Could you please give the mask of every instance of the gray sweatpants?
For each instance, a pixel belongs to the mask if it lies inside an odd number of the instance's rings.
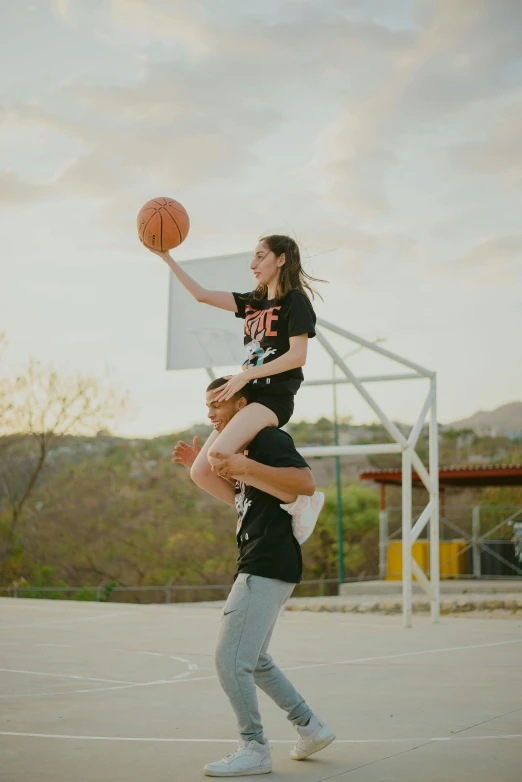
[[[293,591],[295,584],[240,572],[230,593],[223,611],[215,658],[219,680],[236,714],[240,736],[246,741],[255,740],[264,743],[263,729],[257,701],[256,684],[286,712],[289,720],[295,724],[303,724],[314,715],[301,696],[273,661],[267,650],[280,610]]]

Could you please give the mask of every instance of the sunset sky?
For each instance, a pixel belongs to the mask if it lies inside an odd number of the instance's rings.
[[[150,435],[178,430],[204,418],[205,371],[165,372],[168,269],[141,246],[136,233],[136,211],[151,197],[168,195],[182,202],[191,216],[191,233],[174,256],[177,260],[250,251],[263,233],[292,233],[301,243],[307,269],[330,284],[316,286],[325,301],[316,301],[317,314],[369,340],[385,339],[383,346],[438,372],[440,421],[445,422],[522,398],[522,3],[514,0],[198,0],[19,0],[3,4],[0,31],[0,212],[1,252],[0,327],[9,340],[4,362],[18,368],[32,355],[62,368],[101,372],[109,366],[116,382],[131,392],[132,412],[118,429],[124,435]],[[427,388],[416,382],[371,388],[393,418],[411,422]],[[299,391],[295,417],[331,416],[331,389]],[[376,417],[355,392],[339,391],[340,413],[367,422]],[[318,345],[311,345],[306,377],[328,377],[331,365]],[[347,361],[358,374],[385,368],[364,351]],[[343,355],[354,347],[337,339],[332,341]]]

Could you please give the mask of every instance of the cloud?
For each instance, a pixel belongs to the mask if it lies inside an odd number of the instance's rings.
[[[51,0],[51,10],[56,19],[68,25],[75,24],[87,24],[95,30],[97,35],[114,43],[116,39],[120,45],[125,41],[141,48],[154,44],[172,45],[179,42],[190,51],[200,54],[208,52],[212,36],[210,29],[204,22],[197,19],[194,11],[203,4],[197,0],[192,0],[190,6],[192,14],[187,11],[189,4],[159,2],[155,0],[108,0],[101,9],[81,0]]]
[[[491,237],[486,238],[477,243],[465,253],[461,256],[453,261],[448,266],[452,269],[456,268],[467,269],[471,269],[479,267],[492,267],[495,269],[517,258],[522,259],[522,233],[507,236]]]
[[[457,145],[452,149],[452,158],[466,168],[472,171],[487,173],[495,176],[509,186],[516,187],[522,183],[522,158],[521,151],[522,125],[522,93],[516,93],[511,107],[503,113],[481,140]]]
[[[506,285],[518,285],[520,275],[516,273],[522,266],[522,233],[507,235],[485,237],[471,246],[467,251],[449,261],[436,265],[432,264],[431,269],[436,274],[465,276],[468,283],[475,287]]]
[[[108,197],[133,183],[154,180],[161,182],[175,181],[181,187],[218,177],[230,177],[256,160],[254,145],[279,127],[280,119],[276,110],[249,100],[239,101],[226,81],[216,84],[207,73],[189,71],[181,66],[144,64],[144,78],[140,83],[122,87],[99,87],[71,84],[59,91],[53,100],[62,106],[58,111],[34,103],[10,107],[9,115],[11,124],[15,121],[38,132],[39,126],[54,130],[57,136],[70,136],[78,142],[80,153],[72,160],[64,161],[65,169],[58,174],[53,188],[63,194],[98,195]]]
[[[74,0],[51,0],[51,10],[55,17],[61,21],[70,24],[73,18],[73,8]]]
[[[65,135],[76,143],[75,152],[64,154],[45,192],[25,182],[28,200],[53,194],[103,199],[114,204],[114,220],[124,197],[126,205],[144,192],[181,192],[207,204],[221,187],[224,198],[214,216],[217,231],[222,228],[226,203],[234,214],[247,203],[261,223],[271,224],[276,206],[291,220],[298,210],[283,201],[299,184],[320,236],[345,234],[343,226],[393,235],[414,233],[408,224],[409,203],[403,182],[418,155],[442,160],[456,137],[464,138],[478,106],[488,113],[489,102],[513,87],[513,68],[521,49],[518,4],[507,0],[423,0],[394,4],[393,14],[386,2],[268,0],[255,6],[236,0],[223,4],[200,0],[191,3],[119,0],[93,5],[81,0],[54,0],[54,16],[74,22],[92,36],[93,53],[101,43],[122,51],[122,71],[97,75],[95,67],[81,78],[72,71],[69,83],[51,90],[36,103],[11,105],[11,115],[37,133],[42,126],[55,133],[57,146]],[[503,141],[508,139],[514,154],[516,141],[507,124],[496,140],[488,140],[491,170],[502,165],[506,175],[518,182],[517,164],[510,168]],[[467,169],[488,165],[488,154],[480,162],[485,140],[458,152]],[[24,196],[22,173],[4,184],[4,197],[11,186],[17,204]],[[468,184],[454,183],[460,197]],[[448,205],[454,179],[448,176]],[[125,69],[130,56],[133,68]],[[279,202],[275,190],[284,193]]]
[[[195,54],[205,54],[210,51],[215,32],[193,12],[202,4],[194,0],[184,5],[180,3],[170,4],[160,3],[149,0],[109,0],[109,14],[104,19],[102,29],[104,35],[123,34],[136,45],[143,47],[157,43],[169,44],[180,43]]]
[[[399,152],[404,151],[399,163],[404,167],[412,151],[439,134],[434,155],[443,155],[445,137],[452,141],[459,125],[477,105],[487,106],[487,102],[511,91],[519,75],[519,63],[522,56],[522,8],[512,0],[466,0],[456,3],[451,0],[419,0],[415,5],[416,15],[411,34],[395,39],[400,48],[390,48],[379,61],[374,60],[367,70],[374,74],[360,80],[365,89],[353,98],[330,125],[329,142],[317,167],[317,175],[323,177],[335,199],[351,208],[358,203],[370,207],[367,216],[385,215],[387,205],[387,178],[399,160]]]
[[[0,205],[7,207],[20,206],[38,201],[46,197],[47,189],[43,184],[32,183],[22,180],[13,170],[4,172],[0,172]]]
[[[143,44],[177,39],[198,55],[198,59],[185,58],[176,50],[173,58],[159,62],[142,61],[141,80],[125,84],[96,84],[74,78],[39,103],[12,104],[9,115],[36,132],[41,125],[61,136],[66,135],[78,142],[78,154],[68,156],[57,170],[53,190],[63,194],[110,197],[125,189],[174,182],[179,188],[247,175],[262,162],[260,144],[274,138],[285,125],[296,123],[298,117],[320,110],[322,99],[320,89],[326,72],[335,81],[340,73],[370,50],[378,57],[396,48],[404,33],[394,33],[375,21],[356,20],[346,13],[346,5],[334,3],[326,8],[315,3],[278,3],[280,13],[275,15],[263,8],[245,13],[244,4],[231,4],[221,15],[210,2],[195,2],[188,6],[133,0],[111,0],[105,13],[90,14],[90,22],[98,32],[112,28],[111,45],[121,45],[129,29],[143,33]],[[91,6],[77,2],[56,2],[52,8],[57,17],[84,23]],[[374,208],[375,196],[362,191],[355,197]],[[281,148],[272,163],[280,158],[284,168],[285,150]],[[303,125],[295,125],[298,134]]]

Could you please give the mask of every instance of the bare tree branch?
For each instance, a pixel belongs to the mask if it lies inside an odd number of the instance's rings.
[[[44,365],[32,358],[23,373],[13,377],[0,374],[0,482],[11,509],[10,523],[0,539],[0,564],[10,557],[16,545],[18,530],[24,509],[36,486],[44,468],[54,439],[65,435],[92,434],[107,428],[117,420],[125,410],[128,396],[110,384],[108,374],[98,377],[79,372],[73,373],[59,372],[51,365]],[[0,334],[0,357],[4,342]]]

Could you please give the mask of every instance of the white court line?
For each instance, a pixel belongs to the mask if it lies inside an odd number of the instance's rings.
[[[179,657],[178,657],[171,655],[170,657],[171,659],[179,661],[188,665],[189,670],[198,670],[198,665],[186,659]]]
[[[482,644],[477,644],[464,646],[450,647],[427,650],[421,650],[410,652],[360,658],[349,660],[338,661],[323,663],[309,664],[301,666],[286,667],[282,669],[286,671],[307,669],[311,668],[326,667],[337,665],[353,664],[357,663],[400,658],[412,656],[442,652],[465,650],[500,646],[511,644],[522,643],[522,639],[512,640]]]
[[[94,736],[78,735],[29,733],[0,731],[0,736],[25,737],[52,739],[100,741],[145,742],[158,743],[232,743],[237,744],[237,739],[187,738],[125,737]],[[346,744],[393,743],[440,742],[444,741],[453,742],[458,741],[522,739],[522,734],[501,734],[499,735],[474,736],[411,737],[407,738],[350,739],[336,739],[334,743]],[[286,745],[295,744],[295,739],[290,740],[270,740],[269,744],[281,744]]]
[[[45,628],[57,625],[81,622],[92,621],[103,618],[109,618],[111,619],[117,616],[131,616],[131,612],[127,611],[119,611],[119,612],[103,614],[97,614],[93,616],[81,617],[74,619],[67,619],[44,622],[34,622],[27,624],[23,624],[7,623],[8,628],[12,631],[14,630],[39,627],[45,627]]]
[[[95,681],[99,682],[121,684],[132,685],[137,683],[120,680],[113,680],[102,678],[97,678],[74,675],[61,674],[44,672],[40,672],[24,670],[4,668],[0,668],[0,671],[42,676],[45,676],[61,678],[69,678],[77,680]]]
[[[171,679],[151,681],[147,682],[126,684],[114,687],[85,689],[79,690],[70,690],[65,694],[85,694],[97,692],[116,691],[140,687],[146,687],[165,684],[176,684],[185,681],[195,681],[216,680],[218,676],[214,675],[203,677],[187,678],[190,674],[188,671]],[[33,698],[44,697],[50,697],[63,694],[65,693],[46,692],[41,693],[37,693],[13,695],[0,695],[0,699],[13,699],[33,697]]]
[[[188,665],[189,670],[198,670],[198,665],[184,658],[172,655],[167,655],[166,653],[162,653],[147,651],[139,651],[136,653],[140,654],[154,656],[160,656],[164,657],[168,656],[169,658],[183,663]]]
[[[137,654],[149,655],[154,656],[164,656],[163,653],[152,652],[148,651],[137,651]]]
[[[522,639],[513,640],[483,644],[475,644],[467,646],[449,647],[386,655],[323,663],[310,664],[301,666],[283,667],[280,670],[285,671],[353,664],[372,661],[393,659],[411,656],[470,649],[486,648],[512,644],[522,644]],[[161,680],[139,683],[132,683],[114,687],[69,691],[65,694],[76,694],[97,693],[116,690],[187,682],[188,683],[202,681],[217,680],[216,674],[211,676],[184,678],[165,680]],[[28,697],[52,697],[57,693],[45,692],[31,695],[0,695],[0,699]]]

